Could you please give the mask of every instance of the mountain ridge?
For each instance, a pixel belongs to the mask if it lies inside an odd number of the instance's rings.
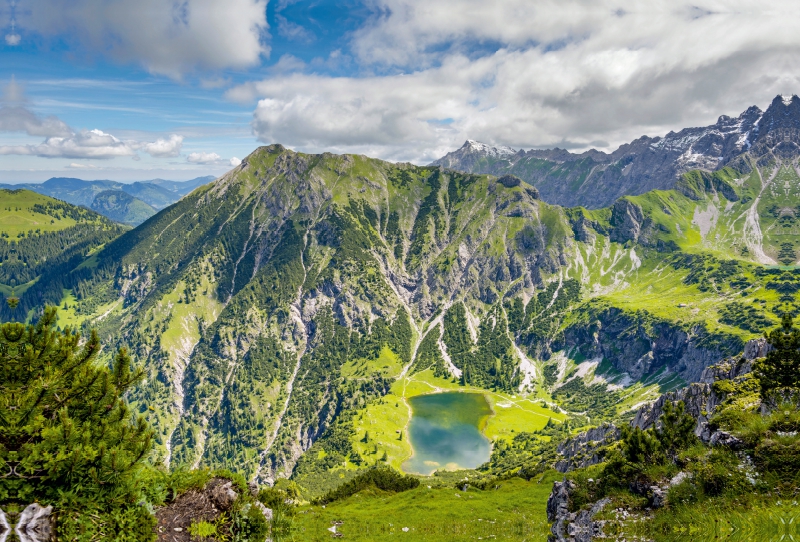
[[[137,225],[198,187],[213,180],[214,176],[206,176],[184,181],[172,181],[157,179],[128,183],[106,180],[88,181],[76,178],[64,177],[53,177],[41,183],[0,184],[0,188],[13,189],[25,189],[58,199],[74,205],[79,205],[96,210],[114,220],[131,225]],[[98,195],[108,191],[117,191],[117,197],[113,199],[124,203],[119,206],[111,205],[108,193],[99,201],[95,201]],[[123,196],[120,192],[128,195],[133,199]]]
[[[745,152],[760,160],[769,160],[771,155],[779,155],[785,159],[800,154],[797,143],[800,124],[800,99],[796,95],[788,99],[778,95],[765,111],[753,105],[735,118],[722,115],[715,124],[705,127],[687,128],[658,137],[643,136],[608,153],[593,149],[577,154],[561,149],[517,151],[506,147],[502,149],[469,140],[459,149],[445,155],[431,164],[467,172],[501,175],[511,173],[534,185],[548,202],[566,206],[605,207],[624,195],[636,195],[655,189],[669,189],[674,187],[680,175],[695,169],[715,171],[733,163]]]

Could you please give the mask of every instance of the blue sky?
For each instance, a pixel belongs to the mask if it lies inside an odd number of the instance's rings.
[[[797,93],[798,21],[793,4],[777,2],[767,11],[753,1],[653,2],[643,11],[641,3],[600,0],[507,0],[502,3],[468,0],[425,2],[413,0],[315,1],[263,0],[0,0],[0,182],[42,181],[54,175],[133,181],[158,177],[176,179],[223,173],[259,145],[277,142],[304,152],[357,152],[386,159],[426,163],[472,139],[519,148],[559,146],[577,151],[593,147],[606,151],[642,135],[661,135],[674,128],[713,123],[720,114],[737,115],[750,105],[764,106],[777,94]]]

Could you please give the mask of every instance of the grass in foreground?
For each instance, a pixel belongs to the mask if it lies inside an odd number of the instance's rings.
[[[366,490],[344,500],[325,506],[305,506],[300,509],[295,520],[294,540],[314,541],[331,539],[332,534],[329,530],[337,522],[336,530],[344,535],[344,539],[360,541],[404,540],[429,542],[484,539],[518,541],[545,541],[549,532],[545,509],[553,481],[561,477],[560,473],[550,472],[538,480],[526,481],[518,477],[497,482],[497,489],[478,490],[470,486],[466,492],[456,489],[453,484],[443,487],[435,487],[436,477],[422,480],[419,488],[396,494],[385,493],[374,489]]]

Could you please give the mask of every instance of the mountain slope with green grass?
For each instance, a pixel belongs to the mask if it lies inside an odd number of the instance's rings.
[[[641,404],[698,379],[704,368],[736,352],[795,304],[800,278],[787,255],[795,216],[780,205],[800,184],[794,165],[777,154],[757,160],[746,153],[735,164],[715,172],[687,172],[672,190],[627,196],[602,209],[564,208],[542,202],[537,191],[513,176],[497,178],[347,155],[307,155],[275,145],[258,149],[227,175],[197,190],[84,259],[58,280],[63,322],[96,327],[108,346],[128,344],[147,376],[128,398],[155,428],[158,459],[170,468],[211,466],[233,469],[264,483],[292,477],[307,498],[316,497],[369,466],[385,464],[400,468],[413,452],[407,436],[411,396],[452,390],[485,393],[493,412],[483,432],[493,443],[493,456],[485,468],[497,472],[527,465],[533,452],[552,454],[549,442],[601,422],[629,418]],[[364,440],[370,419],[381,427]],[[25,292],[21,301],[39,307]]]
[[[115,224],[103,216],[84,208],[75,206],[26,190],[0,190],[0,291],[5,298],[21,297],[19,311],[23,314],[35,307],[41,308],[46,303],[53,304],[60,303],[63,296],[63,279],[89,256],[124,232],[127,228]],[[0,309],[0,315],[10,316],[9,307],[4,303]]]
[[[137,225],[145,221],[156,213],[156,209],[139,199],[121,190],[106,190],[97,194],[94,198],[91,204],[91,209],[117,222],[130,225]]]

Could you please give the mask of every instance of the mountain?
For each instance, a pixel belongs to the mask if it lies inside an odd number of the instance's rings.
[[[597,208],[608,206],[622,196],[642,194],[651,190],[673,188],[681,175],[692,170],[715,171],[733,163],[745,152],[758,159],[770,160],[775,154],[786,158],[798,155],[798,127],[800,123],[800,98],[776,96],[765,112],[753,105],[736,118],[722,115],[714,125],[671,132],[663,137],[643,137],[621,146],[611,154],[593,150],[578,154],[561,149],[518,151],[505,147],[494,147],[469,140],[459,149],[444,156],[431,164],[466,172],[500,175],[510,173],[518,176],[538,189],[545,201],[561,205]]]
[[[105,180],[87,181],[75,178],[52,178],[40,184],[32,183],[13,185],[0,185],[1,188],[14,189],[23,188],[65,201],[72,204],[94,209],[111,218],[127,224],[138,225],[158,211],[173,203],[196,188],[213,180],[214,176],[205,176],[186,181],[172,181],[157,179],[127,183]],[[98,195],[108,191],[124,192],[134,199],[120,197],[114,198],[113,203],[109,199],[109,194],[104,194],[102,201],[95,201]],[[124,208],[117,207],[124,201]]]
[[[76,206],[26,190],[10,190],[0,189],[0,291],[4,297],[21,296],[19,311],[25,314],[28,309],[38,306],[43,298],[61,301],[64,296],[62,278],[84,261],[86,257],[117,237],[127,229],[88,209]]]
[[[204,176],[185,181],[173,181],[161,179],[155,179],[148,181],[143,181],[146,183],[156,185],[183,196],[189,193],[200,186],[207,184],[213,181],[215,177],[211,175],[207,176]]]
[[[105,190],[97,194],[94,198],[91,204],[91,209],[119,223],[131,225],[136,225],[140,224],[152,216],[157,212],[152,206],[122,190]]]
[[[776,146],[757,157],[746,151],[719,171],[684,173],[671,190],[624,197],[603,209],[565,208],[542,201],[539,191],[514,176],[467,174],[441,168],[394,164],[361,156],[295,153],[277,145],[259,148],[225,176],[195,191],[111,243],[60,279],[86,326],[96,326],[107,345],[129,345],[148,377],[129,399],[156,427],[159,458],[171,467],[224,466],[265,482],[291,476],[312,496],[375,460],[372,450],[384,450],[387,463],[399,467],[411,449],[391,430],[373,430],[364,443],[364,415],[373,416],[401,432],[410,414],[398,406],[414,395],[437,389],[489,390],[517,418],[517,431],[531,431],[567,412],[573,428],[617,418],[663,391],[697,380],[706,366],[738,351],[789,306],[796,307],[797,274],[774,263],[798,261],[793,209],[800,203],[800,176]],[[37,302],[63,303],[63,298],[41,296]],[[497,432],[497,439],[511,439],[512,433]]]

